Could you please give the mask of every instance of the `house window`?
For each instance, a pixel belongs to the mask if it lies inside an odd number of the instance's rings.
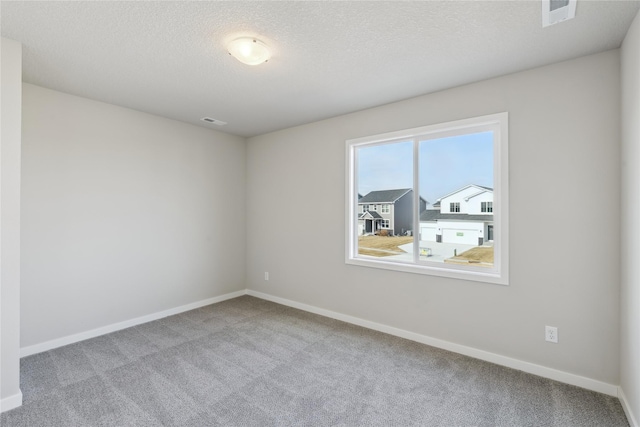
[[[485,213],[489,213],[493,212],[493,202],[481,202],[481,212]]]
[[[354,265],[508,285],[508,113],[500,113],[491,115],[360,138],[346,141],[347,178],[346,182],[347,210],[346,263]],[[362,195],[363,201],[393,200],[394,237],[377,237],[385,240],[365,239],[357,235],[369,232],[376,219],[357,218],[358,194]],[[461,201],[472,201],[476,197],[483,199],[480,211],[492,214],[493,219],[486,228],[471,212],[461,212]],[[378,205],[378,213],[390,213],[389,203]],[[381,228],[390,228],[390,221],[378,218]],[[426,209],[427,203],[437,208]],[[493,245],[484,244],[493,238]],[[450,213],[458,213],[452,219]]]

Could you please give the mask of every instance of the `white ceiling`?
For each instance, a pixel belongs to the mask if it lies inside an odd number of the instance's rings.
[[[2,36],[23,42],[24,81],[75,95],[119,105],[239,135],[251,136],[339,115],[538,66],[619,47],[640,5],[639,1],[578,1],[575,19],[542,29],[540,1],[445,1],[399,2],[360,1],[346,2],[218,2],[74,1],[70,2],[4,1],[0,4]],[[241,64],[226,53],[225,42],[241,35],[258,36],[274,50],[270,62],[256,67]],[[199,121],[204,115],[229,123],[222,128]]]

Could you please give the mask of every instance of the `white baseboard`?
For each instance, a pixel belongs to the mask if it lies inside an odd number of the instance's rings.
[[[128,320],[72,335],[21,348],[20,351],[20,357],[25,357],[53,349],[113,332],[159,319],[219,302],[238,297],[246,294],[246,290],[241,290],[177,307]]]
[[[366,320],[278,297],[268,294],[247,289],[247,294],[259,298],[306,311],[396,336],[468,356],[529,373],[542,377],[616,397],[618,396],[618,386],[547,367],[474,348],[427,336]]]
[[[21,391],[19,389],[18,393],[0,400],[0,413],[19,407],[22,405],[23,396]]]
[[[640,426],[631,409],[631,408],[622,388],[618,386],[618,397],[620,401],[628,421],[631,427],[638,427]]]

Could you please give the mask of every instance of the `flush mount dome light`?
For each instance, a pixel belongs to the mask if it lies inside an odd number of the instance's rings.
[[[233,40],[229,43],[228,48],[229,55],[230,54],[241,62],[250,65],[257,65],[262,63],[268,61],[271,56],[271,54],[267,46],[261,41],[255,38],[249,37],[244,37]]]

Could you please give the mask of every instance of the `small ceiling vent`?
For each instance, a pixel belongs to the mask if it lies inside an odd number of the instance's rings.
[[[574,18],[576,10],[576,4],[577,0],[542,0],[542,26],[545,27],[567,20]]]
[[[208,117],[204,117],[200,119],[202,120],[202,121],[220,126],[226,125],[228,123],[226,122]]]

